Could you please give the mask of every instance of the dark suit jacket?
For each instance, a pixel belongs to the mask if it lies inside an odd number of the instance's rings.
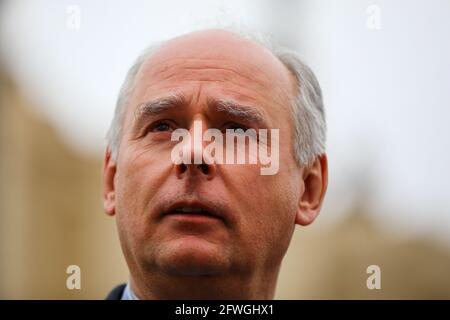
[[[124,290],[126,286],[126,284],[121,284],[116,287],[110,292],[106,298],[106,300],[121,300],[122,295]]]

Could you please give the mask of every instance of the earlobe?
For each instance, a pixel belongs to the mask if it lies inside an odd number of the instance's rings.
[[[113,216],[115,213],[115,185],[114,181],[117,167],[115,162],[111,156],[111,152],[109,148],[107,148],[105,155],[103,167],[103,204],[106,214]]]
[[[328,182],[328,166],[326,154],[324,154],[317,157],[312,165],[304,170],[303,179],[304,189],[302,194],[301,194],[295,219],[295,223],[304,226],[311,224],[317,217],[320,211],[327,188]]]

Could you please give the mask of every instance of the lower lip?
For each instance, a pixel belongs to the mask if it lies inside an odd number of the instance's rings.
[[[193,213],[172,213],[167,215],[167,217],[181,221],[187,221],[195,223],[208,223],[220,221],[220,219],[216,217],[208,215],[199,214]]]

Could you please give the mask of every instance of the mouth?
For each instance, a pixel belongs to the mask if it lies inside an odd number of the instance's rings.
[[[193,201],[189,202],[185,201],[173,203],[165,210],[163,210],[162,217],[168,216],[175,217],[179,219],[187,219],[199,222],[207,221],[212,219],[216,220],[220,220],[226,222],[225,216],[223,213],[223,211],[212,204],[208,203]]]

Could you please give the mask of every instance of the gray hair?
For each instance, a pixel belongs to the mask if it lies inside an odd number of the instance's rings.
[[[299,165],[307,166],[311,165],[315,158],[325,152],[326,132],[326,126],[325,113],[321,90],[317,79],[311,69],[305,64],[297,53],[286,48],[276,45],[266,37],[256,34],[237,32],[233,30],[232,32],[237,33],[245,38],[252,40],[262,45],[274,54],[287,68],[294,76],[297,82],[297,91],[295,96],[291,98],[291,107],[293,115],[294,135],[294,155],[295,159]],[[128,72],[120,90],[113,119],[107,134],[107,141],[113,160],[117,159],[118,151],[123,129],[123,122],[126,108],[130,96],[135,86],[135,79],[138,72],[143,63],[149,59],[158,49],[164,43],[156,43],[147,48],[137,59]]]

